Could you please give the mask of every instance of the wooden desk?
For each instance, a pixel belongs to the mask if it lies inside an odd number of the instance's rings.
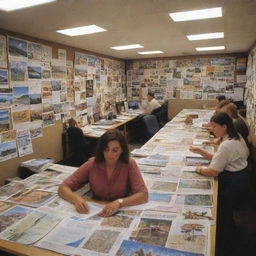
[[[130,117],[123,121],[121,121],[110,126],[111,127],[106,126],[105,131],[118,128],[122,126],[123,126],[124,130],[124,133],[126,137],[127,135],[127,129],[126,124],[130,122],[139,116],[137,115],[133,115],[135,116],[130,116]],[[93,131],[91,135],[91,133],[85,133],[84,131],[84,135],[85,137],[94,138],[99,138],[102,136],[94,135],[93,136]],[[97,126],[96,126],[91,129],[97,129]],[[99,127],[105,126],[103,125],[99,125]]]

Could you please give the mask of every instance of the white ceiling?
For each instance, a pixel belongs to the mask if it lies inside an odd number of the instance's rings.
[[[124,59],[129,59],[203,54],[222,53],[247,52],[254,43],[256,39],[256,0],[58,0],[52,3],[11,12],[0,11],[0,27],[3,29],[24,34],[38,38],[56,42],[102,54]],[[223,17],[206,20],[202,20],[182,22],[173,22],[167,13],[173,12],[207,8],[212,8],[214,7],[223,7]],[[54,31],[72,27],[90,25],[95,24],[106,29],[108,31],[94,34],[73,37],[65,36]],[[199,41],[188,41],[186,34],[193,34],[219,32],[225,32],[225,38]],[[116,51],[109,48],[112,46],[125,45],[134,43],[142,44],[145,48],[122,51]],[[195,47],[208,46],[214,46],[225,45],[226,49],[221,51],[201,52],[196,52]],[[142,51],[160,50],[164,51],[164,54],[143,56],[136,53]]]

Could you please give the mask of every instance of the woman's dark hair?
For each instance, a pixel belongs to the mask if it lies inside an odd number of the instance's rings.
[[[96,162],[104,162],[105,160],[104,156],[104,152],[107,148],[109,142],[115,140],[119,142],[122,150],[122,152],[119,158],[120,161],[126,163],[128,163],[129,159],[129,151],[127,142],[123,134],[118,130],[116,129],[112,129],[114,130],[109,130],[103,134],[99,140],[98,145],[97,143],[95,158],[96,158]]]
[[[225,95],[220,95],[216,96],[216,99],[220,102],[224,100],[226,100],[226,99]]]
[[[234,126],[232,118],[227,114],[224,112],[216,112],[211,118],[210,122],[213,122],[222,126],[225,125],[227,126],[227,133],[229,137],[230,138],[240,140],[240,137],[237,132]]]

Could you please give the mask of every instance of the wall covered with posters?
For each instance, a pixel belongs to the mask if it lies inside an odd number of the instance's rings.
[[[247,77],[246,88],[245,98],[247,109],[247,119],[250,126],[252,130],[252,132],[256,137],[256,46],[254,46],[254,47],[250,52],[248,56],[247,68],[246,77]],[[256,147],[256,141],[253,141],[255,145]]]
[[[135,60],[127,62],[127,99],[135,99],[139,97],[143,98],[145,101],[148,90],[154,91],[156,98],[160,101],[174,98],[179,95],[180,99],[192,99],[211,100],[220,94],[225,94],[227,98],[237,101],[243,100],[243,96],[245,84],[245,76],[236,71],[241,68],[240,64],[243,63],[246,65],[246,57],[237,57],[234,55],[230,55],[223,57],[198,57],[170,59],[148,60]],[[177,94],[176,93],[178,89],[179,93]]]
[[[49,153],[49,148],[45,147],[45,152],[40,151],[40,156],[35,151],[37,141],[41,141],[39,137],[46,138],[45,133],[51,130],[52,135],[48,144],[59,144],[58,149],[61,153],[61,131],[60,127],[63,120],[74,117],[83,124],[93,121],[95,115],[103,116],[111,104],[126,98],[125,78],[125,62],[109,58],[86,53],[85,51],[53,43],[29,38],[6,32],[0,35],[0,161],[6,163],[10,159],[18,158],[17,163],[26,159],[17,157],[34,158],[52,157],[56,161],[61,159],[61,154],[55,157]],[[58,137],[57,142],[54,137]]]

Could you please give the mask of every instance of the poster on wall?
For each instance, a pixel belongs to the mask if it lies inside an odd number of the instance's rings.
[[[2,35],[0,35],[0,67],[3,68],[7,68],[7,54],[6,41],[6,37]]]
[[[16,133],[17,141],[18,153],[20,157],[33,153],[32,143],[30,133],[28,129],[20,130],[19,128]]]

